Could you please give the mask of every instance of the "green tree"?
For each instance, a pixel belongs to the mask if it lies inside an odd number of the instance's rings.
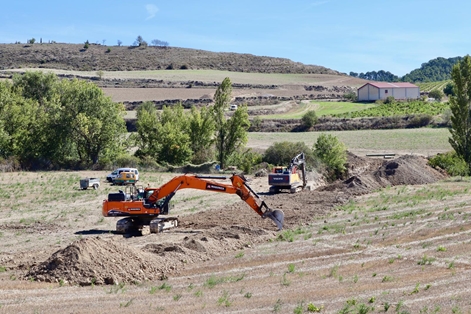
[[[222,169],[226,167],[226,162],[229,156],[240,147],[244,145],[247,141],[247,131],[250,125],[248,117],[247,106],[245,105],[239,106],[231,118],[226,118],[225,112],[229,107],[231,98],[232,88],[230,78],[226,77],[216,90],[214,97],[214,101],[213,112],[216,125],[215,138],[217,158]]]
[[[326,178],[332,181],[342,177],[346,170],[346,165],[347,159],[346,148],[344,144],[338,140],[338,138],[332,135],[321,134],[314,145],[313,149],[316,156],[325,166],[327,171]]]
[[[453,83],[450,82],[449,84],[448,82],[443,90],[443,93],[448,96],[452,95],[453,96],[455,95],[453,89]]]
[[[189,120],[183,109],[183,107],[180,102],[179,104],[169,107],[164,105],[160,118],[160,124],[158,127],[159,139],[161,147],[159,154],[159,161],[163,161],[175,165],[181,165],[188,162],[191,158],[192,152],[190,145],[189,126]]]
[[[164,106],[162,112],[157,111],[152,102],[145,102],[137,109],[137,132],[133,137],[136,144],[139,148],[136,154],[139,157],[150,157],[160,163],[165,163],[175,165],[180,165],[189,162],[192,155],[191,142],[189,133],[190,125],[190,120],[187,114],[184,113],[183,106],[179,104],[170,107]]]
[[[452,113],[451,120],[451,127],[450,131],[451,135],[449,139],[450,144],[460,158],[461,156],[468,166],[469,171],[471,174],[471,89],[471,57],[467,55],[453,67],[451,75],[454,85],[455,96],[450,96],[450,108]]]
[[[62,80],[60,86],[61,122],[62,127],[69,132],[69,138],[74,145],[80,162],[87,164],[90,162],[95,165],[101,156],[113,159],[121,153],[123,149],[124,138],[126,131],[124,119],[124,108],[123,104],[113,102],[110,97],[104,95],[103,91],[93,83],[75,79],[73,80]]]
[[[138,149],[136,155],[140,157],[144,156],[148,156],[156,160],[158,159],[158,156],[162,146],[161,146],[159,138],[159,129],[160,121],[155,106],[152,102],[148,101],[140,105],[137,110],[137,122],[136,124],[137,132],[132,135]]]
[[[440,90],[437,89],[430,91],[428,95],[429,97],[433,98],[437,101],[441,101],[444,96],[444,93]]]
[[[214,134],[216,127],[214,118],[211,112],[207,107],[202,107],[199,111],[196,107],[192,107],[191,110],[189,120],[189,132],[191,147],[192,152],[193,150],[192,163],[196,164],[200,164],[214,159],[214,155],[213,145],[214,143]]]
[[[314,110],[310,110],[304,114],[301,119],[303,126],[309,129],[314,126],[318,122],[318,118]]]
[[[44,73],[40,71],[28,71],[23,74],[15,74],[13,77],[13,86],[23,97],[33,99],[37,101],[40,105],[44,105],[55,97],[57,96],[56,90],[58,79],[56,75],[52,73]]]

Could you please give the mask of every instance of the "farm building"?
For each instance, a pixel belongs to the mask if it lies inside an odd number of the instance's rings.
[[[418,99],[420,96],[420,92],[419,87],[411,83],[400,83],[378,82],[369,82],[357,89],[358,101],[375,101],[381,99],[385,99],[390,96],[394,97],[396,99]]]

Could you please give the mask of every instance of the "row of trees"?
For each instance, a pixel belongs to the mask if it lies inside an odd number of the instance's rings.
[[[247,142],[247,131],[250,125],[248,117],[247,106],[239,106],[230,118],[226,117],[225,112],[230,106],[232,87],[230,79],[226,77],[215,92],[214,106],[198,108],[194,107],[188,112],[184,112],[181,104],[170,107],[165,106],[161,112],[157,111],[153,103],[145,102],[137,109],[137,131],[132,137],[138,148],[136,155],[143,158],[149,157],[163,163],[178,165],[184,164],[189,162],[197,164],[216,159],[223,169],[229,157]]]
[[[376,81],[395,82],[399,81],[399,77],[395,75],[388,71],[381,70],[379,71],[372,71],[364,73],[360,73],[360,74],[354,72],[350,72],[349,75],[353,77],[357,77],[363,79]]]
[[[123,105],[114,102],[108,97],[95,84],[81,80],[60,80],[53,73],[28,72],[23,75],[14,75],[12,82],[0,81],[0,159],[17,161],[23,169],[30,169],[91,167],[100,162],[105,165],[114,161],[119,157],[131,156],[127,153],[128,147],[137,147],[136,156],[145,159],[150,159],[162,164],[182,165],[189,162],[200,163],[217,159],[223,168],[230,156],[247,142],[247,132],[249,125],[247,106],[239,106],[230,119],[224,115],[230,104],[232,88],[230,78],[224,79],[215,94],[214,105],[210,107],[192,108],[190,112],[185,112],[181,104],[170,107],[165,106],[160,113],[151,102],[142,103],[137,112],[137,132],[128,138],[125,126]]]
[[[395,82],[432,82],[448,80],[451,78],[451,73],[453,66],[463,59],[462,57],[447,58],[439,57],[422,64],[420,68],[414,70],[402,77],[399,77],[387,71],[382,70],[363,73],[350,72],[349,75],[353,77],[376,81]]]
[[[28,72],[23,75],[14,75],[12,82],[0,81],[0,157],[5,160],[14,160],[20,163],[22,168],[30,169],[43,168],[66,168],[96,164],[100,158],[112,159],[124,151],[124,136],[126,132],[124,118],[124,105],[112,102],[111,98],[105,96],[100,88],[91,83],[77,80],[60,80],[52,73],[46,74],[39,72]]]

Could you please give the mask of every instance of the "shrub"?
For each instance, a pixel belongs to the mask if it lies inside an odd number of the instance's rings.
[[[437,90],[433,90],[428,93],[428,96],[435,99],[437,101],[441,101],[444,96],[444,93],[442,91],[435,89]]]
[[[106,53],[110,53],[111,52],[111,48],[109,46],[106,51]]]
[[[138,158],[134,156],[124,154],[119,156],[118,156],[115,161],[115,166],[120,167],[137,167],[140,161],[139,158]]]
[[[87,49],[89,48],[89,41],[87,40],[84,44],[84,47],[82,48]]]
[[[384,104],[391,104],[395,102],[395,98],[393,96],[389,96],[384,100]]]
[[[440,168],[445,170],[449,175],[454,176],[465,176],[469,175],[468,167],[466,163],[462,158],[457,155],[455,151],[451,151],[449,152],[435,155],[429,159],[429,165],[435,168]]]
[[[357,101],[357,94],[355,92],[351,91],[352,92],[345,93],[343,96],[343,98],[349,100],[353,102]]]
[[[428,125],[433,121],[433,117],[431,115],[427,114],[417,114],[419,115],[414,115],[408,124],[408,127],[414,128],[423,127]]]
[[[447,83],[447,84],[443,90],[444,94],[448,96],[453,96],[455,95],[453,89],[453,83],[449,82],[451,83]]]
[[[232,165],[237,167],[237,168],[242,170],[245,174],[251,173],[252,168],[256,165],[261,163],[262,159],[262,154],[255,152],[250,149],[248,149],[244,151],[239,151],[235,152],[229,156],[227,163],[228,165]]]
[[[250,129],[256,132],[260,131],[262,126],[262,119],[258,116],[256,116],[251,120],[250,125],[251,123]]]
[[[347,159],[346,148],[344,144],[338,140],[338,138],[332,135],[321,134],[318,138],[313,148],[315,156],[326,166],[326,178],[331,181],[338,179],[343,177],[346,171],[346,165]]]
[[[302,116],[301,120],[304,127],[305,126],[308,130],[318,122],[318,119],[316,114],[314,110],[310,110]]]

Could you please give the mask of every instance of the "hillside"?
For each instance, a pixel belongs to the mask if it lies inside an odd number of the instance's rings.
[[[339,72],[320,66],[303,64],[286,59],[246,54],[219,52],[221,53],[193,49],[170,47],[163,47],[107,46],[92,44],[85,50],[83,44],[55,44],[0,44],[0,70],[20,68],[41,68],[86,71],[124,71],[178,69],[203,69],[240,72],[274,73],[339,74]]]

